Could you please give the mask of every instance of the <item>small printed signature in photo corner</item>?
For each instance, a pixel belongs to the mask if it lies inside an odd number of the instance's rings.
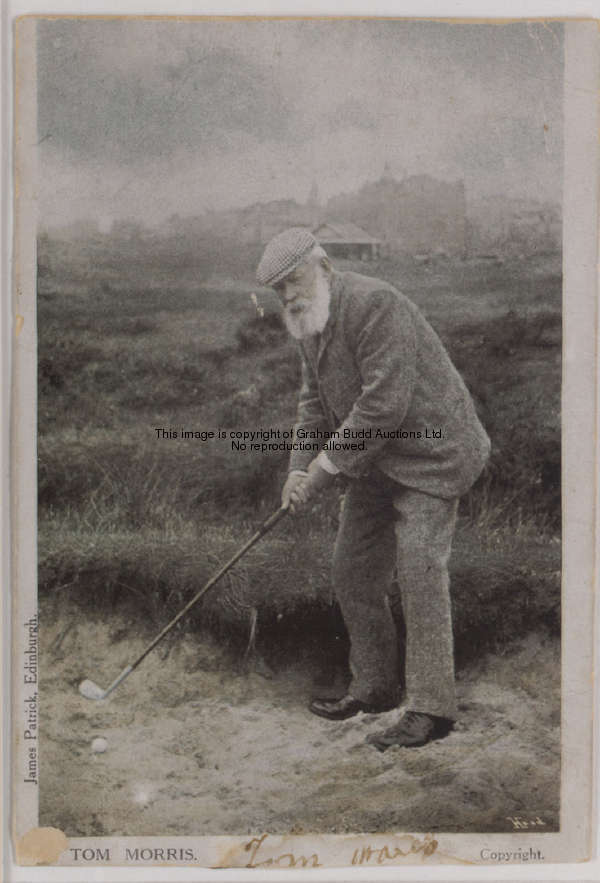
[[[485,847],[480,850],[481,861],[498,863],[507,862],[521,863],[531,861],[543,861],[545,857],[539,848],[528,847],[513,849],[491,848]],[[513,831],[524,831],[535,832],[546,827],[546,822],[538,815],[530,817],[507,816],[506,821],[510,823]]]

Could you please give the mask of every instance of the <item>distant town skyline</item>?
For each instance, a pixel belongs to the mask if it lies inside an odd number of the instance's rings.
[[[130,217],[155,226],[174,214],[185,216],[289,197],[304,205],[316,181],[321,202],[380,178],[386,165],[395,178],[424,173],[443,181],[463,180],[470,199],[499,194],[560,203],[562,174],[562,24],[545,22],[483,25],[377,20],[200,21],[86,20],[40,20],[38,31],[39,218],[42,226],[61,226],[88,217],[107,230],[113,221]]]
[[[173,222],[178,227],[187,220],[194,222],[201,220],[206,224],[212,219],[231,217],[242,219],[250,213],[263,210],[270,211],[276,207],[295,206],[298,211],[292,210],[293,226],[307,226],[313,229],[319,224],[339,221],[348,211],[339,211],[340,203],[356,204],[364,190],[390,183],[394,191],[401,182],[410,183],[425,178],[442,187],[459,185],[463,182],[445,182],[423,173],[396,177],[387,162],[383,174],[377,179],[363,182],[356,190],[335,194],[325,201],[320,198],[317,185],[313,183],[305,200],[289,197],[282,197],[269,200],[261,200],[241,206],[229,206],[218,209],[208,208],[201,211],[196,209],[187,214],[177,211],[155,222],[128,214],[120,216],[84,216],[56,224],[40,222],[40,232],[72,231],[75,236],[79,230],[85,237],[95,231],[101,234],[108,234],[127,229],[131,231],[137,227],[150,233],[173,229]],[[482,195],[470,199],[465,192],[465,217],[481,220],[485,218],[497,218],[503,214],[507,217],[521,211],[536,211],[536,206],[560,214],[561,208],[559,201],[519,195],[511,197],[504,194]]]

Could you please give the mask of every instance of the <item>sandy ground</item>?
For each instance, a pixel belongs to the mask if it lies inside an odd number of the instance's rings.
[[[153,652],[109,699],[95,704],[80,697],[76,685],[87,676],[106,686],[146,643],[124,620],[86,622],[72,616],[43,624],[41,638],[41,779],[40,824],[59,827],[70,836],[251,834],[262,832],[509,831],[514,828],[509,817],[540,818],[544,831],[557,830],[559,805],[560,657],[558,643],[533,635],[461,674],[458,685],[461,720],[448,738],[416,750],[392,749],[382,754],[364,742],[366,735],[398,719],[398,710],[379,716],[360,715],[346,722],[330,722],[311,715],[306,707],[313,688],[310,667],[298,660],[273,672],[241,671],[212,638],[187,635]],[[107,752],[94,755],[90,744],[97,735],[108,739]]]

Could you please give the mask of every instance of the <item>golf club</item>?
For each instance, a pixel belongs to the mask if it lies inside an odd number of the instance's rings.
[[[136,659],[136,660],[122,670],[116,679],[104,690],[93,681],[88,679],[82,681],[79,687],[79,691],[86,699],[95,700],[103,700],[124,681],[132,671],[136,669],[143,660],[166,635],[213,585],[264,535],[274,527],[277,523],[289,510],[288,506],[282,506],[262,524],[256,532],[234,556],[223,566],[161,631]]]

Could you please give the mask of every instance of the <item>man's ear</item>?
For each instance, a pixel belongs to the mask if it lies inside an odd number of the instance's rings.
[[[326,273],[329,275],[332,273],[332,266],[329,259],[326,255],[320,258],[320,264]]]

